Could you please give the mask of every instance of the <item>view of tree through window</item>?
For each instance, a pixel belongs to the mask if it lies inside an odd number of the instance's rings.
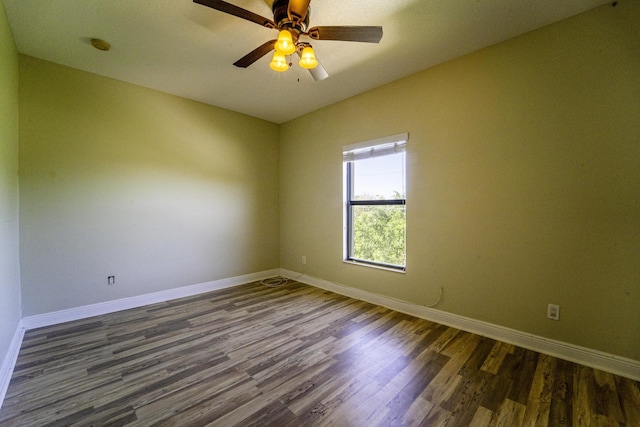
[[[347,206],[347,243],[348,259],[404,269],[406,255],[405,163],[404,148],[399,152],[388,150],[375,156],[375,150],[371,150],[371,156],[353,156],[357,159],[346,163]]]
[[[358,206],[354,208],[353,233],[353,258],[373,261],[388,264],[404,266],[405,262],[405,206]]]

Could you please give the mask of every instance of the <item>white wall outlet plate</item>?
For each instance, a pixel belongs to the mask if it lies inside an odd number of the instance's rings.
[[[547,318],[554,320],[559,320],[560,305],[548,304],[547,314]]]

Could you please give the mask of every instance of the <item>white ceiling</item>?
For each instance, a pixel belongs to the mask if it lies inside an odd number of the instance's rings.
[[[281,123],[413,73],[577,14],[608,2],[603,0],[312,0],[309,26],[330,25],[382,25],[384,34],[380,44],[327,41],[313,41],[316,54],[329,74],[329,78],[317,82],[304,70],[295,65],[286,73],[276,73],[269,68],[270,54],[245,69],[234,67],[232,63],[263,43],[278,36],[275,31],[186,0],[3,0],[19,52],[46,60],[203,102],[277,123]],[[227,0],[231,3],[271,19],[273,15],[265,0]],[[90,44],[90,38],[101,38],[113,45],[109,53],[96,50]]]

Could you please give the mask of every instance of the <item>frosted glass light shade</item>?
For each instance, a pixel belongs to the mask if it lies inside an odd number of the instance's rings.
[[[270,65],[271,68],[276,71],[281,72],[287,71],[289,67],[286,59],[285,55],[277,51],[275,51],[271,62]]]
[[[293,42],[292,36],[290,32],[286,29],[280,31],[277,41],[275,45],[275,49],[279,52],[285,55],[289,55],[295,52],[296,48],[295,44]]]
[[[299,62],[300,66],[307,69],[311,69],[315,68],[318,64],[318,60],[316,59],[315,54],[312,47],[308,46],[303,49],[301,53],[301,58]]]

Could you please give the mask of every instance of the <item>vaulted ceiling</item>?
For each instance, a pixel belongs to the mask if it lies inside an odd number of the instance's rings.
[[[307,71],[295,65],[287,72],[277,73],[269,68],[270,54],[245,69],[232,66],[234,62],[261,44],[277,36],[276,31],[186,0],[3,0],[19,53],[203,102],[277,123],[281,123],[400,78],[569,17],[609,2],[598,0],[311,0],[310,26],[339,25],[381,25],[384,33],[380,44],[330,41],[312,41],[316,54],[330,77],[316,82]],[[269,0],[228,0],[228,2],[268,18],[273,19]],[[90,38],[104,39],[112,45],[108,52],[93,49]]]

